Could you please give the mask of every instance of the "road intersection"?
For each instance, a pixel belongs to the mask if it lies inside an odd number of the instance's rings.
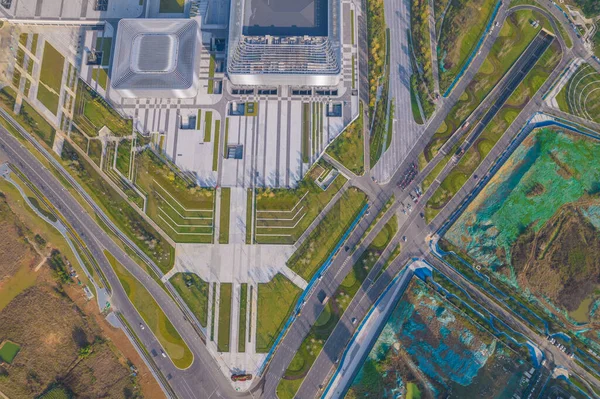
[[[419,256],[459,283],[476,299],[510,322],[511,326],[534,342],[555,362],[563,365],[600,387],[600,382],[508,312],[431,252],[428,239],[450,218],[481,182],[471,178],[428,226],[420,216],[427,201],[454,165],[447,165],[411,212],[403,217],[398,211],[402,204],[411,201],[408,193],[416,187],[442,159],[446,153],[461,137],[462,131],[455,133],[434,158],[416,177],[412,184],[404,191],[395,186],[405,171],[418,157],[482,65],[501,29],[496,29],[484,39],[481,52],[477,54],[450,95],[442,101],[433,117],[411,142],[402,142],[403,153],[395,152],[395,162],[387,161],[385,174],[377,167],[363,176],[355,176],[341,165],[337,165],[350,179],[350,184],[363,190],[369,196],[370,212],[363,217],[347,239],[345,246],[354,249],[340,252],[305,299],[301,315],[295,318],[270,362],[262,379],[247,393],[233,391],[228,380],[216,367],[202,340],[202,334],[194,325],[186,307],[172,300],[178,297],[159,285],[147,272],[129,257],[121,245],[126,245],[158,272],[156,265],[112,224],[110,220],[61,165],[5,112],[0,110],[3,117],[42,153],[110,229],[111,234],[102,229],[85,208],[35,156],[6,129],[0,127],[0,152],[23,173],[58,210],[86,244],[112,288],[112,302],[129,323],[131,330],[150,353],[161,351],[161,345],[151,332],[138,327],[143,321],[125,293],[103,252],[107,250],[146,287],[178,330],[194,355],[194,363],[186,370],[177,369],[169,359],[150,355],[145,358],[156,367],[156,375],[168,395],[184,398],[227,397],[276,397],[277,385],[305,337],[324,307],[316,296],[323,291],[330,297],[375,237],[391,217],[398,213],[400,218],[398,231],[348,307],[305,379],[297,395],[301,398],[316,397],[330,375],[356,328],[351,319],[362,319],[393,278],[411,258]],[[600,71],[600,66],[592,58],[581,42],[575,38],[573,49],[567,49],[562,39],[558,38],[563,51],[563,59],[534,97],[530,101],[474,174],[484,176],[514,143],[524,125],[540,110],[548,111],[542,98],[573,57],[583,58]],[[410,98],[399,94],[406,82],[399,70],[391,86],[398,102],[396,109],[410,109]],[[483,101],[469,119],[478,121],[496,101],[507,78]],[[380,277],[375,279],[403,235],[409,237],[400,255]],[[556,29],[556,19],[564,26],[570,26],[563,14],[551,5],[547,10],[535,7],[549,18]],[[504,3],[495,18],[501,24],[514,10],[532,8],[527,5],[510,8]],[[395,201],[370,231],[366,232],[393,196]],[[406,0],[388,6],[402,8],[404,20],[409,20]],[[560,116],[578,123],[587,123],[577,118],[557,112]],[[382,185],[375,181],[374,176],[381,176],[390,183]],[[413,119],[408,113],[397,120],[396,130],[404,118]],[[408,57],[400,58],[401,65],[408,69]],[[110,235],[120,240],[118,245]]]

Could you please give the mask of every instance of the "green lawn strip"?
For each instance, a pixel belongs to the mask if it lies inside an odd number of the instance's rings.
[[[156,301],[143,285],[118,262],[111,253],[105,250],[104,253],[117,276],[125,292],[132,303],[160,343],[173,362],[175,366],[181,369],[185,369],[191,365],[193,361],[193,355],[182,338]]]
[[[530,10],[520,10],[510,15],[502,27],[498,38],[492,47],[486,59],[458,101],[449,113],[444,122],[438,129],[427,145],[424,151],[428,163],[437,153],[442,146],[484,99],[506,73],[538,33],[541,28],[535,29],[530,25],[529,20],[534,19],[540,20],[542,25],[546,26],[549,22],[540,14]]]
[[[124,200],[84,158],[79,156],[77,152],[69,143],[65,141],[61,158],[63,164],[87,191],[98,205],[106,212],[119,229],[129,236],[139,248],[155,261],[162,271],[166,272],[172,268],[174,249],[169,243],[162,238],[159,233],[136,212],[131,205]]]
[[[215,72],[215,64],[216,66],[215,60],[213,55],[210,56],[209,64],[209,68],[208,77],[209,77],[208,82],[207,93],[209,94],[213,94],[214,90],[214,80],[213,80]]]
[[[252,208],[253,202],[253,189],[247,189],[247,197],[246,220],[246,235],[245,244],[251,244],[253,240],[252,233],[252,221],[254,217]]]
[[[311,279],[313,275],[326,259],[355,219],[365,204],[367,199],[365,193],[353,187],[345,192],[315,229],[311,233],[309,236],[289,259],[287,265],[307,281]]]
[[[59,95],[62,81],[63,70],[65,57],[53,47],[49,42],[45,42],[40,75],[40,82],[46,85],[49,89]]]
[[[117,154],[116,165],[117,170],[121,172],[125,177],[129,176],[130,167],[131,163],[131,154],[132,140],[128,139],[122,139],[119,143],[117,150]]]
[[[301,383],[317,358],[327,340],[337,324],[344,311],[345,310],[329,302],[325,307],[316,321],[309,331],[291,362],[278,386],[277,391],[279,399],[292,398],[294,397]]]
[[[147,194],[147,205],[146,212],[175,242],[187,242],[212,243],[212,226],[214,203],[214,188],[201,188],[190,178],[182,174],[175,165],[169,163],[150,150],[146,150],[137,154],[135,160],[135,183],[138,188]]]
[[[211,325],[212,327],[210,333],[210,340],[214,342],[214,333],[216,324],[215,323],[216,303],[216,284],[218,283],[212,283],[213,288],[212,299],[211,319],[212,323]]]
[[[229,135],[229,120],[227,117],[225,120],[225,136],[223,144],[223,157],[226,158],[227,158],[227,150]]]
[[[197,112],[196,126],[196,130],[200,130],[201,128],[201,123],[202,117],[201,119],[202,114],[202,110],[200,108]]]
[[[209,283],[206,282],[194,273],[175,273],[169,280],[178,293],[203,327],[206,327],[208,314],[208,303]]]
[[[458,163],[442,182],[434,194],[428,201],[426,207],[426,216],[429,221],[452,199],[485,158],[532,97],[541,87],[560,60],[560,45],[555,41],[544,53],[533,68],[512,94],[504,105],[487,126],[471,147],[469,147]]]
[[[102,142],[98,139],[93,139],[89,141],[89,143],[88,154],[92,160],[96,165],[100,166],[102,153]]]
[[[218,338],[217,347],[219,352],[229,352],[230,350],[231,317],[232,295],[232,283],[222,283],[220,287],[219,322],[218,331]]]
[[[215,124],[215,134],[213,150],[213,159],[212,170],[216,172],[218,169],[219,151],[220,131],[221,125],[221,121],[216,119]]]
[[[401,246],[398,242],[394,248],[390,256],[386,261],[385,263],[379,271],[374,279],[375,280],[377,280],[393,262],[398,256],[400,254],[401,250]]]
[[[212,128],[212,111],[207,111],[206,113],[205,111],[204,128],[204,142],[210,142],[211,140]]]
[[[351,35],[351,44],[354,45],[355,43],[355,17],[354,10],[351,9],[350,12],[350,17]]]
[[[21,107],[20,114],[15,118],[21,123],[29,127],[28,131],[32,132],[36,135],[45,143],[50,147],[52,147],[56,131],[36,110],[25,101],[23,101]],[[11,108],[10,112],[12,112]]]
[[[411,42],[414,56],[414,60],[417,65],[416,71],[413,75],[417,82],[416,87],[425,115],[426,119],[433,113],[435,106],[433,99],[434,84],[433,77],[430,39],[429,24],[429,0],[415,0],[411,2],[411,10],[410,14],[411,22]]]
[[[112,38],[108,37],[103,38],[99,37],[96,40],[96,51],[102,51],[102,59],[101,66],[108,66],[110,61],[112,41]]]
[[[338,161],[355,174],[360,175],[364,174],[364,146],[363,105],[361,101],[359,108],[359,113],[357,119],[350,124],[346,128],[333,142],[327,149],[327,153]]]
[[[31,53],[35,55],[36,55],[37,46],[39,37],[39,35],[38,33],[34,33],[33,35],[31,47]]]
[[[20,81],[22,76],[20,71],[17,69],[15,69],[13,73],[12,83],[15,87],[19,88],[20,86]]]
[[[438,43],[438,49],[440,68],[440,89],[442,93],[447,90],[467,61],[483,33],[497,3],[497,0],[455,0],[450,5],[445,14]]]
[[[106,90],[107,86],[107,78],[108,80],[107,70],[103,68],[96,68],[92,69],[92,79],[96,81],[100,86],[101,87]]]
[[[76,102],[74,116],[74,121],[90,136],[96,136],[101,128],[106,125],[115,135],[123,136],[127,136],[132,134],[133,127],[131,119],[124,119],[98,94],[90,88],[82,80],[78,80]]]
[[[221,198],[220,209],[219,240],[219,244],[227,244],[229,241],[229,235],[230,213],[230,202],[231,188],[221,188]]]
[[[257,353],[267,353],[270,349],[291,313],[302,291],[303,290],[295,285],[281,274],[277,274],[270,282],[258,284],[258,308],[256,332],[256,349]]]
[[[245,352],[246,335],[247,303],[247,295],[248,283],[242,283],[240,289],[240,312],[239,317],[238,340],[238,352],[242,353]]]
[[[56,115],[58,110],[59,102],[59,96],[53,92],[47,89],[47,87],[43,84],[38,84],[37,98],[52,114]]]
[[[19,43],[25,47],[26,47],[28,38],[28,33],[21,33],[19,36]]]
[[[256,189],[256,201],[255,238],[256,242],[264,244],[273,243],[293,243],[299,238],[347,181],[345,177],[338,175],[325,192],[315,182],[321,173],[325,175],[332,166],[321,159],[305,176],[296,189]],[[263,236],[259,234],[270,234],[271,236]],[[247,224],[248,229],[251,224]]]
[[[11,364],[17,355],[20,350],[20,346],[10,341],[5,341],[0,348],[0,360],[8,364]]]
[[[302,112],[302,145],[301,149],[302,153],[302,160],[305,164],[309,162],[310,151],[309,146],[310,139],[309,135],[310,127],[310,120],[311,116],[310,111],[310,103],[303,103]]]
[[[393,136],[393,126],[395,110],[395,104],[394,100],[392,100],[390,106],[387,131],[386,141],[385,148],[387,150],[391,144]]]
[[[182,13],[184,12],[184,8],[185,0],[160,0],[159,13]]]
[[[28,79],[26,79],[24,87],[24,89],[23,93],[25,97],[29,97],[30,90],[31,86],[31,81]]]

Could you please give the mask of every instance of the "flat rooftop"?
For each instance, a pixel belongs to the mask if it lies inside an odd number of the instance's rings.
[[[243,30],[242,34],[246,36],[264,36],[268,35],[275,36],[328,36],[328,0],[244,0]]]

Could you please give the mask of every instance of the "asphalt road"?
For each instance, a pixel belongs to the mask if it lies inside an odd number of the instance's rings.
[[[135,332],[149,352],[155,351],[154,362],[162,372],[179,398],[235,397],[241,395],[233,390],[225,377],[214,365],[214,361],[194,328],[164,289],[159,286],[152,278],[119,247],[84,209],[80,204],[62,185],[54,175],[50,172],[12,135],[4,128],[0,126],[0,150],[10,162],[18,168],[42,193],[58,210],[86,244],[105,275],[112,289],[111,302],[126,318]],[[190,348],[194,356],[194,362],[187,370],[181,370],[175,367],[169,358],[165,358],[160,355],[162,347],[149,328],[142,329],[140,325],[145,323],[131,303],[122,288],[116,275],[104,255],[104,250],[108,250],[116,259],[146,287],[171,321]]]
[[[439,227],[454,211],[475,186],[475,181],[469,181],[452,202],[440,213],[431,226],[425,226],[416,215],[422,210],[428,198],[423,198],[418,206],[400,228],[395,240],[402,235],[411,236],[409,242],[404,244],[402,253],[398,258],[375,283],[368,277],[337,325],[305,379],[297,394],[298,398],[309,398],[317,396],[334,369],[336,362],[341,356],[355,329],[350,320],[354,317],[361,320],[391,280],[409,259],[415,256],[425,256],[429,251],[424,239]],[[372,192],[378,199],[373,205],[372,213],[377,213],[391,192],[397,191],[392,183],[398,180],[400,172],[406,169],[410,162],[416,162],[417,157],[462,93],[487,56],[500,30],[496,28],[493,33],[486,38],[480,51],[457,86],[445,101],[430,122],[424,135],[398,169],[390,184]],[[274,397],[277,384],[305,336],[323,308],[313,294],[307,298],[306,304],[301,316],[294,323],[272,361],[265,379],[265,397]],[[558,76],[574,52],[582,57],[583,45],[575,45],[572,51],[568,51],[561,40],[559,40],[565,56],[560,64],[542,88],[503,137],[503,142],[497,146],[476,172],[482,174],[503,151],[531,115],[542,107],[541,95]],[[314,292],[323,290],[329,294],[333,293],[352,265],[360,256],[369,241],[369,236],[352,255],[339,254]],[[509,80],[506,76],[495,90],[487,97],[469,119],[477,120],[495,103],[500,95],[501,89]],[[419,175],[407,191],[421,181],[443,156],[442,152]],[[500,8],[497,18],[501,25],[509,14],[519,9],[530,8],[525,5],[508,11],[505,4]],[[407,200],[406,194],[396,192],[396,199],[403,201]],[[449,149],[460,137],[456,135],[444,148]],[[376,274],[383,260],[371,272]],[[428,192],[429,196],[436,190],[433,186]],[[371,221],[366,219],[358,225],[367,224]],[[351,247],[353,243],[353,234],[348,241]],[[372,232],[380,231],[381,223]],[[451,165],[443,172],[447,173],[452,169]],[[554,28],[556,22],[551,20]],[[558,15],[565,17],[556,10]]]

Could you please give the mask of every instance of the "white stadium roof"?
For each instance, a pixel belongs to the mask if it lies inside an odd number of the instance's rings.
[[[196,21],[191,19],[121,19],[117,31],[117,41],[112,69],[111,86],[124,97],[195,97],[198,89],[197,58],[199,54],[200,36],[199,27]]]

